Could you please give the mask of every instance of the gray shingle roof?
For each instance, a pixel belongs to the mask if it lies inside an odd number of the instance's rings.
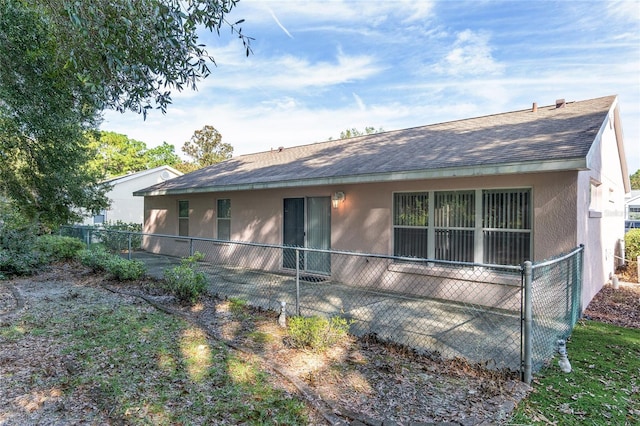
[[[586,166],[585,157],[617,97],[610,96],[578,102],[567,102],[564,108],[553,106],[538,107],[537,113],[529,109],[381,133],[353,138],[329,141],[240,156],[193,172],[137,192],[135,195],[155,195],[173,193],[201,192],[316,185],[329,183],[376,182],[391,180],[471,175],[484,175],[509,172],[580,169]]]

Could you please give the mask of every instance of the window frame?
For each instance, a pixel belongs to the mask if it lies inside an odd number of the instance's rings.
[[[177,205],[178,213],[178,236],[189,236],[189,218],[190,208],[188,200],[178,200],[178,207]],[[184,214],[186,209],[186,216]]]
[[[407,191],[393,191],[392,196],[392,210],[391,214],[392,236],[391,250],[394,256],[424,258],[428,259],[466,263],[491,263],[484,260],[490,258],[485,255],[485,237],[487,231],[493,231],[505,243],[505,235],[512,233],[528,234],[528,245],[525,239],[526,249],[522,249],[527,257],[531,257],[533,252],[533,229],[534,225],[533,208],[533,191],[531,187],[516,187],[514,188],[483,188],[451,190]],[[519,217],[528,228],[517,228],[499,227],[495,228],[484,228],[484,195],[489,192],[498,194],[517,193],[526,193],[526,212],[521,213]],[[427,206],[423,212],[426,216],[426,225],[398,223],[398,209],[397,202],[399,197],[416,196],[426,196]],[[438,220],[438,197],[450,197],[456,204],[462,200],[467,214],[472,212],[473,219],[467,218],[451,226],[444,226],[443,222]],[[426,256],[422,257],[403,254],[407,250],[399,250],[398,244],[403,244],[403,248],[407,248],[410,244],[399,242],[398,237],[402,235],[397,229],[420,229],[426,232],[426,240],[421,244],[426,244]],[[453,242],[465,246],[456,250],[453,256],[443,256],[444,250],[437,247],[438,238],[442,241],[442,236],[438,237],[438,233],[444,236],[449,244]]]
[[[229,241],[231,238],[231,198],[222,198],[216,200],[216,231],[217,239],[222,240]],[[223,203],[227,202],[226,211],[224,206],[221,206],[221,202]],[[223,229],[226,230],[226,235],[221,234]],[[221,224],[225,224],[225,227],[221,226]]]

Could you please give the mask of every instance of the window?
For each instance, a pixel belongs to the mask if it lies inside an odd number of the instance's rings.
[[[475,191],[461,191],[459,192],[438,192],[434,193],[435,201],[434,209],[435,249],[434,259],[442,260],[474,262],[475,195]]]
[[[189,201],[178,201],[178,236],[189,236]]]
[[[93,216],[93,223],[96,224],[102,224],[105,222],[106,214],[106,210],[102,210],[99,214]]]
[[[428,193],[396,193],[394,196],[394,255],[398,256],[415,257],[424,258],[428,257],[427,245],[428,209]]]
[[[231,203],[230,199],[217,199],[217,238],[221,240],[230,240],[231,234],[230,230],[231,228]]]
[[[488,190],[442,191],[411,193],[394,193],[393,218],[394,255],[399,256],[466,262],[477,262],[501,264],[518,264],[530,258],[531,232],[531,192],[527,189],[515,189],[511,190]]]
[[[518,265],[530,257],[531,228],[530,201],[530,190],[492,190],[483,192],[482,222],[483,230],[483,263]]]
[[[640,207],[636,206],[629,206],[629,219],[635,220],[639,220],[640,218]]]

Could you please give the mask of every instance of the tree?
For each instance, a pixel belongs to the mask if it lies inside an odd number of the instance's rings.
[[[630,176],[631,189],[636,190],[640,190],[640,169]]]
[[[174,146],[165,142],[157,147],[148,149],[144,142],[131,139],[125,135],[107,131],[97,131],[86,134],[89,141],[89,148],[94,151],[93,158],[90,162],[90,167],[98,172],[102,173],[105,178],[109,178],[149,169],[165,165],[173,166],[181,161],[175,150]]]
[[[149,169],[165,165],[171,166],[175,166],[181,163],[180,157],[176,154],[174,145],[163,142],[162,145],[147,150],[145,154],[146,162],[146,168]]]
[[[182,150],[185,154],[192,158],[194,163],[199,169],[223,161],[232,157],[233,148],[230,144],[222,143],[222,135],[212,126],[206,125],[200,130],[196,130],[190,140],[183,145]]]
[[[76,85],[73,71],[59,66],[59,45],[48,21],[36,10],[21,2],[8,0],[0,2],[0,116],[0,195],[7,197],[18,211],[27,217],[48,224],[62,223],[77,218],[76,207],[96,211],[106,207],[105,187],[99,184],[100,176],[86,166],[90,158],[83,132],[96,124],[97,111],[92,105],[89,94]]]
[[[164,112],[171,101],[171,91],[192,88],[210,73],[207,62],[214,60],[199,42],[197,33],[203,27],[218,33],[225,24],[241,39],[248,56],[251,38],[244,36],[236,23],[228,23],[224,17],[236,5],[236,0],[101,0],[84,1],[63,0],[0,0],[0,142],[0,195],[8,198],[23,213],[52,225],[74,220],[81,209],[97,212],[106,206],[105,188],[99,184],[102,174],[87,165],[92,156],[84,133],[97,128],[103,109],[130,110],[144,114],[155,106]]]
[[[62,41],[59,47],[60,53],[65,60],[63,65],[73,70],[80,82],[91,91],[97,106],[101,109],[110,108],[123,112],[129,110],[144,113],[155,105],[164,112],[171,102],[171,89],[196,88],[198,82],[210,75],[209,62],[216,63],[199,41],[198,32],[202,27],[219,34],[223,25],[227,25],[241,40],[248,56],[251,51],[250,43],[252,38],[245,36],[238,26],[243,20],[233,23],[226,22],[226,16],[239,0],[119,0],[63,1],[35,0],[36,7],[49,18],[58,40]]]
[[[340,139],[349,139],[349,138],[361,136],[384,132],[384,130],[381,126],[377,131],[374,127],[370,126],[369,127],[365,127],[364,131],[360,131],[355,128],[347,129],[340,134]],[[333,137],[330,137],[329,140],[333,140]]]
[[[94,150],[95,154],[94,159],[90,161],[90,167],[103,174],[105,178],[110,178],[116,176],[120,176],[130,172],[135,172],[147,169],[147,162],[145,157],[146,149],[146,144],[140,141],[129,139],[126,135],[105,131],[98,132],[89,132],[87,136],[89,140],[88,148]]]

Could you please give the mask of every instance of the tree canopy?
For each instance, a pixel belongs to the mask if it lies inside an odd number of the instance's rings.
[[[640,169],[630,176],[630,181],[632,191],[633,190],[640,190]]]
[[[347,129],[340,133],[340,139],[348,139],[354,137],[362,136],[367,135],[384,132],[384,130],[381,126],[379,129],[376,129],[372,126],[368,126],[362,131],[355,128]],[[329,140],[333,140],[333,137],[330,137]]]
[[[88,132],[87,137],[89,141],[88,148],[94,151],[94,157],[89,163],[90,167],[100,173],[106,178],[124,175],[128,173],[141,171],[165,165],[174,166],[180,163],[181,159],[175,152],[175,147],[165,142],[160,146],[149,149],[144,142],[131,139],[125,135],[107,131],[94,132]]]
[[[198,40],[197,31],[201,26],[218,33],[225,24],[240,38],[249,55],[251,38],[244,36],[238,26],[242,22],[228,23],[225,18],[237,0],[99,0],[85,1],[63,0],[0,0],[0,143],[0,196],[6,197],[23,213],[36,220],[53,225],[76,220],[80,210],[98,211],[106,206],[105,188],[99,184],[103,174],[88,165],[93,153],[85,136],[87,131],[98,127],[102,110],[134,111],[145,115],[154,106],[164,112],[171,101],[171,91],[194,87],[211,72],[207,65],[214,60]],[[157,160],[167,154],[168,146],[163,146],[155,152]]]
[[[201,168],[221,162],[232,157],[233,147],[229,144],[222,142],[222,135],[212,126],[206,125],[200,130],[196,130],[190,140],[183,145],[182,150],[185,154],[192,158],[196,169]]]

